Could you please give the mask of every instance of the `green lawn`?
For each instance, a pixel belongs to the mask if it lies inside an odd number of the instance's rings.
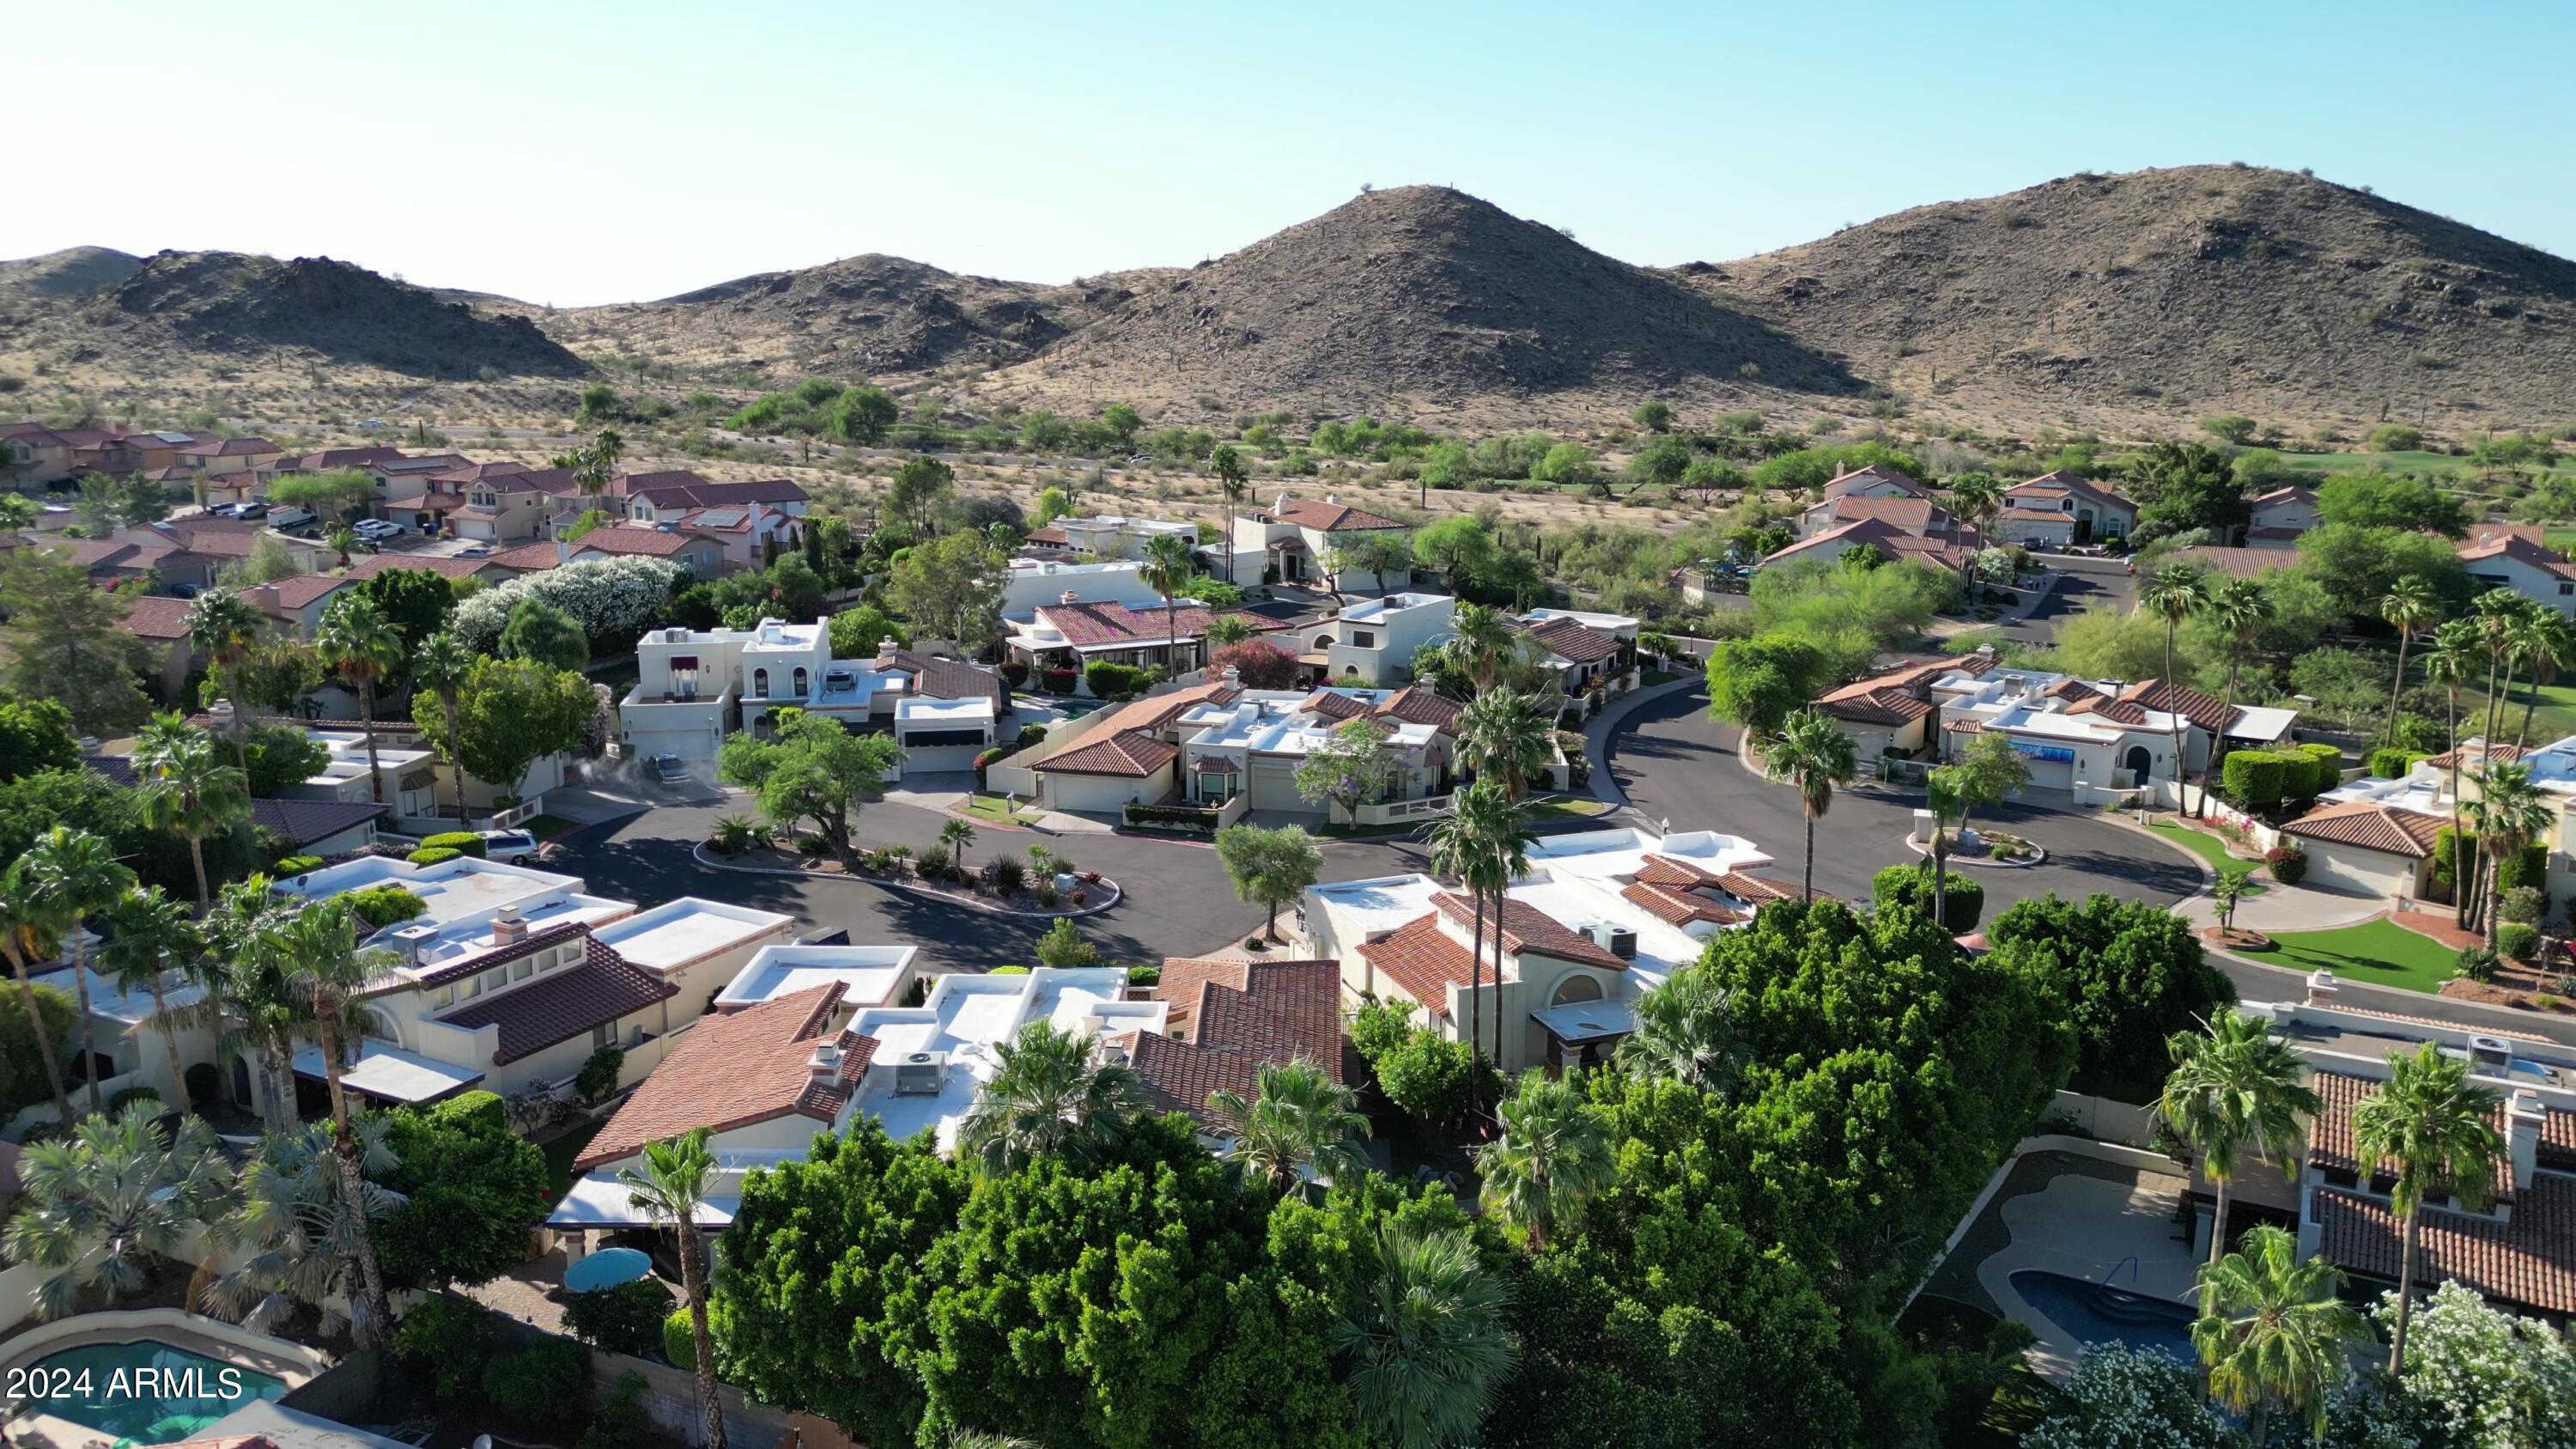
[[[1593,818],[1609,813],[1613,807],[1607,802],[1595,799],[1561,796],[1529,799],[1523,807],[1524,819],[1533,824],[1565,819]]]
[[[2222,873],[2233,870],[2252,872],[2259,868],[2260,862],[2230,856],[2226,842],[2211,834],[2166,822],[2148,825],[2149,830],[2203,858],[2213,869]],[[2249,878],[2245,888],[2245,895],[2261,894],[2266,888],[2260,880]]]
[[[957,812],[976,819],[999,824],[1013,824],[1028,823],[1039,818],[1037,812],[1021,808],[1015,809],[1005,797],[992,795],[971,795],[958,805]]]
[[[2324,968],[2343,978],[2432,993],[2452,974],[2456,953],[2449,947],[2384,920],[2376,920],[2333,930],[2275,933],[2276,950],[2258,955],[2263,962],[2305,972]]]
[[[2576,733],[2576,683],[2562,682],[2541,686],[2528,738],[2533,745],[2549,743]],[[2517,680],[2506,700],[2500,738],[2509,743],[2520,729],[2523,710],[2531,695],[2528,684]],[[2462,691],[2462,738],[2479,733],[2488,696],[2473,684]]]
[[[576,1127],[571,1131],[542,1145],[550,1181],[552,1198],[559,1199],[567,1191],[572,1180],[572,1165],[575,1159],[604,1126],[605,1121],[595,1121]]]

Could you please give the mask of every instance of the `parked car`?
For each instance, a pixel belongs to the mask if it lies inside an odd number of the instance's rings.
[[[296,507],[287,507],[267,514],[267,521],[270,527],[282,531],[297,529],[312,525],[316,520],[316,515],[309,510]]]
[[[691,777],[684,761],[674,755],[664,754],[651,757],[647,765],[652,779],[661,784],[676,784],[685,782]]]
[[[514,865],[532,865],[538,862],[541,845],[529,831],[514,830],[485,830],[477,833],[485,843],[485,858]]]
[[[371,518],[358,521],[351,528],[362,537],[375,538],[392,537],[405,531],[401,524],[388,520]]]
[[[485,558],[491,556],[493,551],[490,547],[482,545],[470,545],[456,551],[455,557],[468,558]]]

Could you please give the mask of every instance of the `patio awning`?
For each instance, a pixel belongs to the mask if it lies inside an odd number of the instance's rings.
[[[341,1071],[344,1088],[383,1101],[410,1103],[432,1102],[472,1087],[483,1080],[483,1074],[373,1040],[362,1043],[357,1061]],[[298,1051],[292,1062],[295,1073],[318,1081],[326,1079],[325,1062],[318,1047],[306,1047]]]
[[[1576,1047],[1614,1040],[1631,1034],[1636,1029],[1632,1004],[1623,1000],[1597,999],[1570,1003],[1532,1011],[1529,1016],[1562,1045]]]

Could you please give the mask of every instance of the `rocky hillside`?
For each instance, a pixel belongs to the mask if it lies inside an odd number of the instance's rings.
[[[2297,174],[2249,167],[2207,166],[2067,178],[1999,197],[1919,207],[1847,229],[1823,240],[1723,265],[1674,269],[1705,293],[1757,313],[1808,344],[1845,355],[1855,370],[1933,409],[2032,422],[2065,420],[2162,425],[2227,411],[2290,424],[2422,419],[2455,431],[2563,421],[2576,412],[2576,263],[2356,190]]]
[[[124,281],[143,265],[142,259],[111,248],[80,246],[28,258],[0,263],[0,294],[29,302],[84,297]]]
[[[1134,297],[994,381],[1039,393],[1161,401],[1213,395],[1226,409],[1452,409],[1471,403],[1510,405],[1550,397],[1633,397],[1659,391],[1709,394],[1754,388],[1839,393],[1857,390],[1839,365],[1673,278],[1602,256],[1558,231],[1444,187],[1410,187],[1373,192],[1227,256],[1138,285]]]

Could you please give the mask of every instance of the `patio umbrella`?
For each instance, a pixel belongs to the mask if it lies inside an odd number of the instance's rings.
[[[591,1253],[569,1267],[563,1276],[563,1286],[569,1291],[584,1292],[615,1286],[644,1278],[650,1272],[650,1259],[646,1253],[633,1248],[613,1247]]]

